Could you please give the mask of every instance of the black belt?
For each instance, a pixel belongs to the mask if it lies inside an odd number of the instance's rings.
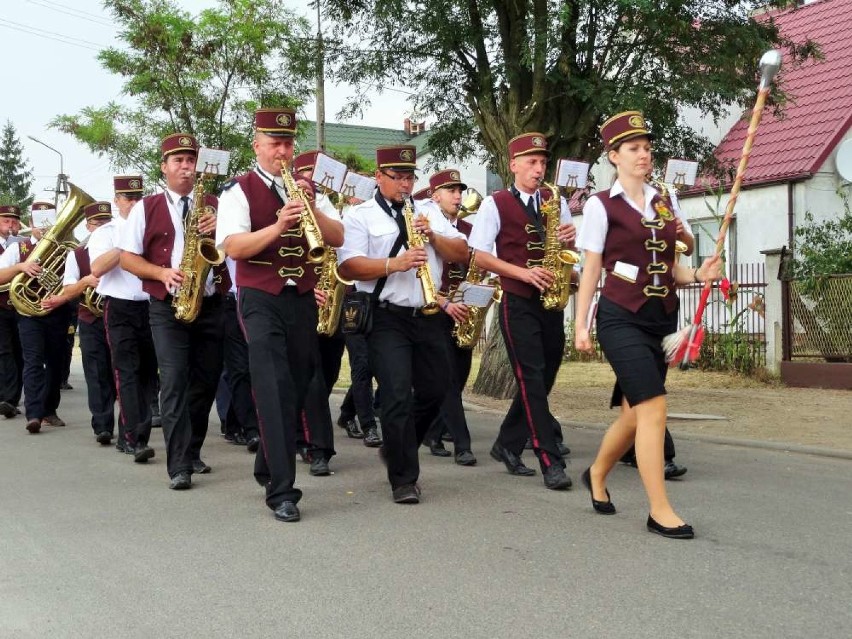
[[[224,295],[224,299],[230,301],[236,301],[236,294],[231,292],[229,292]]]
[[[395,314],[411,317],[427,317],[427,315],[423,313],[422,308],[418,307],[409,307],[397,305],[386,301],[382,301],[378,303],[378,307],[389,311]]]

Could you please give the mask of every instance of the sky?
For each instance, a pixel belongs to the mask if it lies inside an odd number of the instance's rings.
[[[33,136],[61,153],[65,172],[71,181],[97,199],[112,200],[112,172],[106,157],[98,157],[70,136],[48,128],[48,123],[58,114],[75,114],[87,106],[101,106],[111,101],[128,102],[121,92],[121,79],[102,68],[96,57],[101,49],[115,45],[116,28],[109,13],[104,10],[100,0],[4,0],[0,5],[0,55],[5,62],[0,68],[0,84],[4,96],[0,105],[0,126],[11,120],[24,147],[24,154],[35,176],[33,188],[37,198],[52,200],[60,165],[60,155],[29,139]],[[402,127],[403,120],[410,108],[403,93],[386,92],[360,119],[345,121],[353,124]],[[326,120],[331,123],[351,90],[326,83]],[[193,14],[217,4],[212,0],[176,0],[179,5]],[[309,9],[305,0],[283,0],[282,4],[315,21],[315,12]],[[315,103],[305,105],[305,113],[312,120],[315,116]]]

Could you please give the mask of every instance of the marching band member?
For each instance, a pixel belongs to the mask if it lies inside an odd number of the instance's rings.
[[[454,458],[456,463],[463,466],[473,466],[478,462],[471,450],[471,439],[462,404],[462,394],[471,370],[472,350],[459,348],[452,336],[452,330],[456,322],[464,321],[467,316],[467,309],[464,304],[449,301],[449,293],[465,279],[468,263],[445,263],[438,300],[445,315],[445,334],[450,354],[450,386],[438,416],[426,436],[426,441],[433,455],[449,456],[442,443],[441,436],[446,429],[451,434],[454,444]],[[429,189],[432,202],[453,227],[468,237],[472,228],[470,223],[458,218],[463,193],[468,187],[462,181],[458,170],[448,169],[431,176]]]
[[[114,202],[119,214],[109,222],[94,231],[87,242],[92,272],[100,280],[96,290],[105,300],[104,324],[112,356],[113,376],[116,381],[120,409],[118,435],[115,449],[134,456],[134,461],[144,462],[154,456],[154,451],[149,445],[152,422],[151,408],[157,401],[157,362],[149,318],[149,295],[143,289],[142,280],[120,266],[119,239],[132,209],[143,197],[143,180],[139,175],[113,177]]]
[[[313,291],[317,276],[312,264],[307,262],[307,240],[303,223],[304,202],[293,193],[285,193],[282,171],[288,169],[293,158],[297,116],[290,108],[263,108],[256,111],[253,147],[258,163],[253,171],[237,177],[224,188],[221,197],[221,222],[217,231],[217,245],[236,261],[239,311],[248,344],[250,370],[262,441],[255,463],[255,478],[266,490],[266,502],[278,520],[288,522],[300,521],[298,504],[302,494],[295,486],[296,433],[305,423],[299,424],[299,415],[304,405],[308,384],[313,375],[317,346],[317,307]],[[314,216],[326,246],[339,246],[343,239],[341,222],[316,211]],[[310,201],[314,189],[301,179],[298,183]],[[311,433],[303,433],[309,442]]]
[[[71,302],[79,302],[78,312],[80,345],[84,375],[87,387],[88,406],[91,414],[91,425],[97,442],[102,445],[109,445],[113,436],[115,423],[114,408],[116,394],[110,353],[103,318],[94,314],[83,303],[81,298],[89,287],[93,289],[98,286],[98,278],[91,273],[90,256],[87,246],[80,246],[68,254],[65,266],[62,292],[43,301],[43,307],[52,309]],[[83,209],[89,234],[112,219],[111,204],[105,201],[89,203]]]
[[[185,226],[196,206],[216,207],[216,197],[205,193],[204,202],[194,202],[198,143],[190,134],[177,133],[166,136],[161,143],[162,159],[161,168],[166,184],[165,192],[147,196],[134,205],[122,230],[119,242],[121,267],[142,280],[143,290],[150,295],[149,319],[159,368],[163,431],[167,452],[167,464],[171,490],[191,489],[191,475],[210,472],[210,467],[201,460],[200,454],[206,435],[209,416],[222,370],[224,333],[221,289],[228,290],[230,283],[220,269],[217,274],[221,284],[217,290],[212,268],[203,286],[203,299],[198,317],[193,322],[184,322],[176,318],[172,302],[186,276],[180,269],[184,250]],[[199,217],[197,231],[203,235],[215,232],[216,215],[206,211]]]
[[[514,183],[508,190],[501,190],[484,199],[478,211],[470,238],[471,245],[476,251],[476,263],[482,268],[500,275],[503,297],[500,306],[500,325],[518,386],[517,392],[491,452],[493,458],[504,463],[511,474],[523,476],[535,475],[534,471],[523,464],[521,457],[526,440],[530,436],[542,471],[545,487],[556,490],[570,488],[572,480],[565,474],[563,457],[557,445],[547,397],[554,383],[564,352],[563,311],[544,309],[541,294],[554,280],[554,274],[541,266],[532,265],[544,257],[544,221],[541,214],[542,197],[539,186],[545,175],[549,153],[545,136],[534,131],[514,137],[509,143],[510,170],[514,175]],[[567,203],[560,199],[560,224],[557,238],[564,245],[574,240],[575,233]],[[490,253],[496,245],[496,257]]]
[[[417,276],[421,266],[435,284],[441,281],[443,261],[464,262],[468,254],[464,235],[453,228],[441,214],[433,209],[421,212],[412,223],[413,229],[428,238],[426,246],[411,248],[403,212],[404,200],[409,197],[415,180],[416,147],[404,145],[378,148],[376,155],[377,164],[376,179],[378,189],[374,198],[352,209],[344,219],[345,241],[338,254],[341,276],[357,280],[356,289],[372,294],[374,304],[372,329],[367,338],[371,368],[376,376],[381,393],[382,427],[384,442],[382,450],[394,501],[398,503],[418,503],[420,499],[418,449],[438,411],[448,387],[449,355],[440,314],[424,314],[424,283]]]
[[[23,361],[18,332],[18,321],[17,314],[9,301],[9,292],[1,292],[0,297],[0,414],[7,418],[12,418],[21,413],[17,407],[20,401],[22,392],[22,375]],[[20,208],[15,205],[1,205],[0,210],[0,256],[10,245],[16,243],[13,239],[20,227]]]
[[[692,538],[695,531],[676,514],[666,494],[663,457],[666,408],[664,380],[667,365],[661,339],[677,328],[677,285],[719,278],[719,257],[706,259],[698,270],[678,266],[674,247],[678,232],[677,214],[644,179],[652,167],[651,136],[641,112],[628,111],[609,118],[600,128],[609,161],[616,167],[617,179],[611,189],[594,194],[584,205],[584,218],[578,246],[584,250],[585,261],[577,303],[576,348],[582,351],[592,351],[587,320],[591,301],[603,268],[607,273],[597,310],[597,337],[617,376],[617,391],[622,395],[621,414],[605,435],[593,465],[581,475],[597,513],[614,514],[615,509],[605,485],[608,472],[634,441],[640,475],[649,500],[648,530],[669,538]]]

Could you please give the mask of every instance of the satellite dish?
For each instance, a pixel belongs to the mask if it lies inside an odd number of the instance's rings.
[[[848,139],[839,145],[835,160],[837,173],[848,182],[852,182],[852,139]]]

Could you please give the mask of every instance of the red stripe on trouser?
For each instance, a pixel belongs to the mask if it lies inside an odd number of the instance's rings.
[[[522,402],[527,419],[533,445],[536,450],[540,450],[540,444],[535,427],[530,408],[526,390],[526,385],[519,360],[514,345],[509,327],[508,318],[508,299],[500,306],[503,313],[503,323],[507,339],[506,343],[515,361],[515,373],[518,384]],[[551,462],[546,452],[541,451],[540,458],[544,465],[549,467]]]
[[[116,394],[119,406],[119,419],[124,428],[124,433],[125,441],[127,438],[127,423],[121,399],[120,382],[120,378],[118,368],[114,366],[113,369],[113,375],[115,380],[116,390]],[[108,327],[109,323],[108,319],[109,313],[110,301],[107,300],[104,310],[104,316],[105,332],[108,345],[111,355],[113,352],[113,348],[110,339]]]

